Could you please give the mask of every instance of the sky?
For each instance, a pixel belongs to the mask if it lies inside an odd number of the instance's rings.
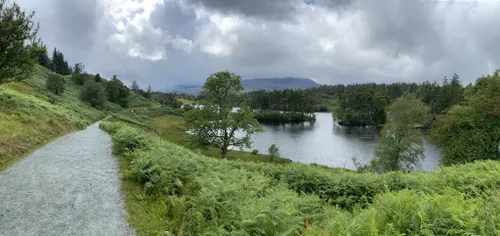
[[[63,52],[70,65],[81,61],[89,73],[98,73],[108,78],[115,74],[129,86],[134,79],[145,89],[150,83],[154,90],[170,90],[179,85],[200,85],[212,73],[228,70],[247,79],[259,77],[303,77],[310,78],[321,84],[344,84],[370,82],[378,83],[440,81],[457,73],[464,84],[475,81],[480,76],[493,73],[500,65],[500,1],[484,1],[378,0],[315,0],[313,4],[306,4],[304,0],[16,0],[24,9],[35,12],[35,18],[40,24],[39,35],[51,51],[54,47]]]

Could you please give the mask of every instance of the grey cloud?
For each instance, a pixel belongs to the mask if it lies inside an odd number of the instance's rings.
[[[182,7],[180,3],[176,1],[172,2],[165,2],[164,7],[160,7],[154,10],[151,15],[151,22],[154,27],[158,27],[168,31],[168,33],[174,36],[179,35],[184,38],[192,39],[196,34],[197,28],[201,26],[202,22],[196,21],[196,15],[194,9]]]
[[[500,67],[500,48],[496,45],[500,40],[500,31],[495,26],[500,20],[500,15],[480,12],[481,3],[458,1],[410,1],[316,0],[317,8],[331,10],[333,15],[341,19],[348,19],[354,14],[361,14],[364,19],[351,27],[363,30],[357,39],[363,48],[352,49],[340,48],[331,53],[316,49],[305,49],[307,43],[315,40],[310,37],[321,31],[335,30],[319,25],[312,25],[299,29],[298,14],[304,13],[300,7],[303,0],[281,0],[277,1],[261,0],[248,1],[214,0],[186,0],[188,8],[175,1],[165,1],[164,6],[157,8],[151,15],[151,25],[174,38],[178,35],[186,39],[196,39],[201,29],[207,26],[207,19],[197,19],[194,9],[188,6],[200,6],[223,15],[238,14],[244,22],[261,23],[268,27],[264,30],[254,27],[233,29],[238,39],[232,46],[233,50],[230,56],[214,57],[197,50],[188,53],[174,49],[173,45],[155,44],[159,39],[136,29],[129,29],[128,39],[138,43],[147,52],[164,51],[169,59],[155,62],[130,57],[115,50],[116,45],[108,45],[106,39],[117,31],[112,23],[104,20],[104,12],[100,0],[18,0],[21,7],[36,11],[36,18],[40,20],[41,28],[40,34],[47,45],[62,50],[70,63],[83,62],[91,73],[100,73],[108,78],[115,73],[129,85],[135,79],[146,89],[149,83],[156,89],[168,89],[178,84],[201,84],[210,73],[228,69],[246,78],[281,76],[312,77],[325,84],[364,82],[380,82],[442,80],[443,76],[450,76],[456,71],[465,83],[473,82],[479,75],[489,73],[487,64],[489,59],[495,66]],[[421,63],[423,67],[409,75],[404,72],[406,65],[395,65],[395,74],[385,75],[374,70],[385,68],[385,61],[375,65],[360,52],[373,51],[384,55],[367,55],[384,60],[395,60],[407,56],[411,62]],[[331,65],[310,65],[306,62],[313,57],[332,61]],[[291,30],[282,30],[281,23],[291,26]],[[305,29],[304,34],[294,32]],[[500,9],[500,2],[495,5]],[[180,43],[177,48],[184,48]]]
[[[187,0],[186,2],[196,5],[205,7],[223,14],[241,14],[248,17],[264,19],[268,20],[287,21],[294,20],[295,16],[297,13],[297,7],[304,4],[304,0]],[[322,7],[333,8],[338,9],[351,4],[353,0],[316,0],[315,4]]]
[[[356,6],[366,13],[366,17],[367,29],[370,35],[366,43],[373,47],[377,47],[385,49],[387,53],[390,53],[396,56],[402,53],[407,54],[421,54],[426,61],[434,60],[441,55],[443,46],[442,31],[443,33],[442,24],[437,17],[437,13],[435,10],[435,2],[411,1],[362,1]]]

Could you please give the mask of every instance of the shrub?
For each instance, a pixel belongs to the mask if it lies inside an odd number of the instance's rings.
[[[81,95],[81,99],[84,101],[88,102],[91,106],[96,107],[102,107],[106,101],[106,95],[104,86],[100,83],[96,83],[96,82],[92,80],[87,80],[89,81],[86,81],[83,89]]]
[[[121,128],[124,124],[120,122],[102,121],[99,125],[100,128],[105,131],[111,134],[115,134],[117,130]]]
[[[277,158],[279,158],[280,154],[279,153],[279,148],[274,144],[273,144],[269,147],[268,151],[270,156],[270,160],[273,161]]]
[[[254,155],[257,155],[259,152],[259,150],[255,149],[253,149],[251,153]]]
[[[65,90],[65,81],[63,77],[57,74],[53,73],[51,73],[48,77],[46,81],[46,88],[57,95],[61,95]]]
[[[116,144],[116,148],[119,153],[133,152],[137,149],[143,149],[147,148],[149,143],[151,140],[150,136],[140,131],[129,126],[125,125],[116,130],[114,137]]]

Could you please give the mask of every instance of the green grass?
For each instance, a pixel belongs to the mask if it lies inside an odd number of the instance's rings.
[[[184,118],[180,116],[169,115],[165,116],[155,117],[145,123],[148,125],[155,128],[154,133],[160,137],[164,139],[182,146],[189,148],[190,146],[190,139],[189,134],[184,131],[186,130],[185,125]],[[270,155],[254,154],[249,152],[234,150],[229,150],[227,156],[227,160],[241,160],[245,161],[270,162]],[[221,158],[221,151],[216,148],[210,147],[206,149],[199,150],[203,155],[216,158]],[[292,161],[286,158],[276,158],[273,162],[282,163],[287,163]]]
[[[187,148],[192,148],[189,134],[185,132],[186,129],[184,119],[182,115],[182,110],[173,108],[166,106],[150,106],[148,107],[144,107],[130,108],[114,114],[110,118],[110,120],[124,122],[157,135],[159,137]],[[239,160],[259,162],[270,162],[270,155],[254,154],[249,152],[234,150],[228,151],[227,159],[232,160]],[[211,147],[205,148],[207,149],[195,150],[207,156],[215,158],[221,158],[221,154],[219,149]],[[285,158],[275,158],[274,162],[279,163],[288,163],[292,160]]]
[[[83,86],[74,84],[71,80],[71,76],[64,76],[65,84],[65,92],[59,96],[52,93],[45,88],[46,79],[52,72],[40,66],[36,66],[32,74],[26,79],[21,82],[12,82],[0,85],[0,172],[18,161],[23,157],[39,147],[58,137],[84,128],[110,114],[124,110],[117,104],[106,101],[103,109],[99,110],[80,100],[81,90]],[[131,105],[141,104],[147,106],[151,106],[152,102],[132,92],[131,97]],[[88,76],[93,78],[93,74]]]
[[[5,169],[19,160],[24,156],[44,144],[60,136],[83,128],[105,116],[104,112],[91,107],[83,102],[79,101],[79,86],[73,84],[67,76],[66,79],[66,91],[60,96],[51,93],[45,89],[45,80],[51,72],[41,67],[37,67],[34,74],[29,78],[22,82],[11,82],[0,86],[0,171]]]
[[[381,175],[320,167],[298,163],[280,164],[223,160],[207,157],[122,123],[106,121],[101,123],[101,128],[110,133],[114,142],[115,152],[120,158],[120,165],[124,180],[122,189],[125,194],[130,224],[137,229],[138,235],[351,235],[355,236],[376,235],[499,235],[500,228],[500,162],[487,161],[444,168],[430,172],[408,174],[393,172]],[[137,142],[137,148],[125,150],[117,147],[130,146]]]
[[[177,100],[181,102],[183,103],[181,104],[188,105],[193,105],[197,103],[194,101],[182,98],[178,98]]]
[[[143,96],[135,92],[131,91],[130,93],[129,102],[129,107],[136,107],[149,106],[152,104],[151,100],[149,100]]]

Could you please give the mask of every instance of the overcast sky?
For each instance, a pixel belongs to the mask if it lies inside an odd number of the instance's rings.
[[[265,77],[309,77],[322,84],[332,84],[362,82],[416,82],[442,80],[444,76],[450,77],[456,72],[464,83],[472,82],[481,75],[491,73],[500,66],[500,1],[485,1],[373,0],[316,0],[314,4],[308,5],[302,0],[16,0],[24,9],[36,11],[36,17],[41,27],[39,35],[51,51],[54,46],[62,51],[70,63],[83,62],[90,73],[100,73],[106,77],[116,74],[129,85],[135,78],[143,88],[151,84],[155,90],[169,89],[179,84],[202,84],[209,74],[227,69],[240,75],[244,78]]]

